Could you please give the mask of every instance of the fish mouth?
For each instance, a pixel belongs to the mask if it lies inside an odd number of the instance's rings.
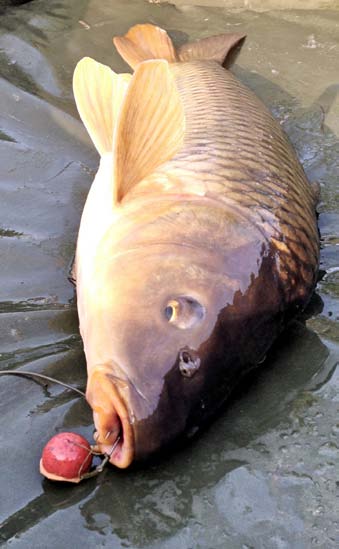
[[[120,468],[125,468],[129,466],[133,460],[134,456],[134,437],[131,422],[127,408],[112,378],[114,378],[112,368],[108,366],[96,366],[91,373],[87,383],[86,398],[93,411],[93,415],[96,431],[94,436],[95,440],[95,445],[91,448],[95,452],[105,454],[110,456],[110,463]]]

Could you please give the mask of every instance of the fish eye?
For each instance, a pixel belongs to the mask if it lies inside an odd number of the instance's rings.
[[[195,299],[189,296],[180,296],[173,299],[169,300],[164,309],[164,317],[169,323],[181,329],[185,329],[190,328],[203,319],[205,315],[205,308]]]
[[[179,354],[179,369],[181,374],[185,377],[191,378],[196,373],[200,366],[200,358],[193,353],[186,349],[182,349]]]

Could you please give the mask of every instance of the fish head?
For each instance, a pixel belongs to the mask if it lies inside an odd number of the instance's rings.
[[[227,274],[233,267],[224,257],[205,246],[159,243],[146,246],[133,246],[118,253],[112,253],[111,239],[107,237],[100,245],[96,257],[91,283],[86,285],[86,293],[78,299],[81,333],[84,343],[88,369],[87,399],[93,410],[98,448],[105,453],[110,453],[119,433],[120,439],[111,455],[111,462],[120,467],[126,467],[135,459],[144,458],[167,445],[180,434],[194,427],[214,407],[214,395],[222,391],[221,379],[226,384],[227,362],[234,361],[235,347],[239,347],[235,330],[231,341],[225,329],[231,331],[232,318],[235,296],[244,294],[250,283],[248,261],[249,256],[254,266],[257,250],[252,242],[240,247],[230,261],[234,264],[243,256],[244,269],[237,270],[237,276]],[[242,321],[235,319],[234,324],[239,327]]]

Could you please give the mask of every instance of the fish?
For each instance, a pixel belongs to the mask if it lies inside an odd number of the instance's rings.
[[[78,112],[100,156],[100,165],[87,197],[79,228],[74,268],[80,331],[83,342],[88,374],[86,398],[93,411],[96,450],[109,455],[111,464],[123,469],[172,445],[177,438],[189,436],[210,420],[247,373],[261,364],[271,346],[290,320],[304,310],[316,285],[319,261],[319,235],[317,226],[316,195],[283,129],[253,92],[229,71],[246,38],[240,33],[213,36],[175,47],[166,31],[152,24],[139,24],[113,40],[117,50],[134,72],[117,74],[111,68],[88,57],[81,59],[74,70],[73,89]]]

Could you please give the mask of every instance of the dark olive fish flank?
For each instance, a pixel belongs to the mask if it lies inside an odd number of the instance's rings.
[[[233,203],[244,210],[244,215],[248,215],[258,227],[262,228],[274,246],[280,269],[281,278],[290,301],[299,297],[303,289],[298,287],[297,277],[307,296],[315,282],[318,262],[319,242],[315,213],[315,200],[312,189],[290,143],[278,124],[254,94],[244,86],[230,73],[214,62],[193,61],[174,65],[172,69],[184,104],[187,123],[184,147],[169,164],[171,172],[184,173],[186,179],[200,180],[207,186],[206,196],[217,197],[220,202]]]

